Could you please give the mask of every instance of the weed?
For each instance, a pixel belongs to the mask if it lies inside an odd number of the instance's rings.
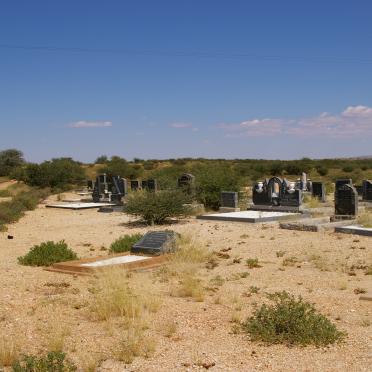
[[[124,235],[119,238],[112,243],[109,250],[110,253],[118,253],[130,251],[132,246],[139,240],[141,239],[143,235],[138,233],[136,234],[128,235]]]
[[[271,305],[262,304],[260,308],[256,308],[252,316],[247,319],[242,325],[244,331],[248,333],[253,341],[262,341],[266,343],[273,344],[279,343],[305,345],[313,344],[317,346],[332,344],[343,339],[346,334],[338,330],[334,324],[327,318],[318,312],[312,304],[303,301],[301,297],[297,299],[293,296],[284,291],[278,292],[267,296],[275,303]]]
[[[17,360],[19,351],[19,347],[15,341],[10,337],[5,337],[5,335],[1,335],[0,340],[0,367],[5,367],[10,366]]]
[[[276,257],[280,258],[284,256],[286,252],[284,251],[277,251],[276,253]]]
[[[177,332],[178,325],[177,324],[174,320],[168,320],[163,326],[163,332],[165,336],[165,337],[170,338]]]
[[[248,267],[248,268],[252,269],[253,268],[259,268],[263,267],[259,264],[259,262],[257,258],[252,259],[254,258],[248,258],[246,261],[246,263]]]
[[[249,290],[251,294],[255,294],[259,293],[260,288],[256,286],[251,286],[250,285]]]
[[[66,359],[66,355],[61,352],[49,352],[47,355],[39,357],[31,355],[27,355],[23,356],[21,360],[14,362],[13,367],[13,372],[67,372],[76,371],[77,367],[73,363]]]
[[[319,255],[311,255],[309,259],[314,265],[315,267],[321,271],[330,271],[330,265],[327,259],[326,258]]]
[[[362,213],[358,218],[358,223],[364,227],[368,228],[372,228],[372,213],[365,212],[367,213]]]
[[[190,297],[194,299],[194,300],[198,302],[202,302],[204,299],[204,288],[201,283],[201,281],[197,278],[191,275],[185,275],[181,281],[179,287],[172,291],[172,295],[174,295],[180,297]]]
[[[282,263],[283,266],[294,266],[298,263],[300,262],[298,261],[297,257],[293,256],[291,257],[285,258]]]
[[[363,294],[367,293],[367,290],[362,288],[355,288],[354,291],[355,294]]]
[[[365,270],[365,275],[372,275],[372,265],[368,266]]]
[[[78,259],[76,253],[69,249],[66,243],[62,239],[62,241],[55,243],[52,241],[44,242],[39,245],[35,245],[25,256],[18,257],[18,261],[21,265],[34,266],[47,266],[51,265],[55,263],[67,261],[74,260]]]
[[[304,198],[304,201],[305,205],[309,208],[318,208],[320,205],[320,200],[316,197],[312,196],[308,194],[306,194]]]
[[[218,286],[222,286],[224,284],[225,280],[219,275],[216,276],[210,280],[210,283],[213,285]]]

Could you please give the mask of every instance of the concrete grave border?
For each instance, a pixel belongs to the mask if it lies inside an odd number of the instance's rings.
[[[169,255],[167,254],[159,256],[146,256],[137,254],[133,255],[128,252],[125,253],[107,256],[101,256],[93,258],[89,258],[78,260],[56,263],[51,266],[44,269],[44,270],[54,272],[76,275],[93,275],[98,273],[103,270],[114,267],[118,267],[128,271],[147,270],[156,268],[164,264],[169,261]],[[87,266],[87,264],[95,263],[100,261],[111,260],[117,258],[124,257],[126,256],[143,257],[143,259],[135,260],[130,262],[99,266]]]
[[[367,236],[371,236],[372,238],[372,228],[366,228],[359,225],[349,225],[345,226],[336,227],[334,232],[342,233],[358,235]]]

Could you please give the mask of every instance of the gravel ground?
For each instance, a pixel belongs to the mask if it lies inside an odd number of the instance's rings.
[[[121,213],[99,213],[95,210],[72,211],[46,208],[41,204],[35,211],[29,212],[17,223],[9,226],[9,232],[0,234],[0,334],[6,340],[18,340],[23,353],[44,353],[53,320],[68,330],[64,351],[84,370],[83,358],[101,354],[102,360],[99,371],[185,371],[192,370],[235,371],[370,371],[372,366],[371,343],[372,301],[360,301],[356,289],[371,290],[371,276],[365,275],[362,268],[350,270],[351,266],[361,267],[372,262],[372,239],[368,237],[328,233],[299,232],[279,229],[276,224],[256,224],[204,221],[192,218],[166,227],[182,233],[191,234],[215,252],[225,250],[225,258],[218,258],[218,266],[211,270],[203,268],[198,272],[206,290],[205,300],[199,303],[189,298],[171,297],[168,283],[155,282],[152,286],[162,302],[159,310],[152,317],[147,336],[155,341],[156,347],[154,354],[148,358],[138,357],[129,365],[114,360],[110,355],[117,342],[118,327],[115,323],[112,330],[108,325],[91,319],[85,304],[90,298],[89,288],[93,279],[86,277],[77,277],[45,271],[41,268],[24,267],[17,264],[17,257],[26,253],[33,245],[49,240],[64,240],[82,258],[108,254],[101,247],[108,247],[116,238],[126,233],[147,232],[149,228],[130,225],[128,216]],[[251,314],[255,304],[265,302],[265,293],[283,290],[301,296],[312,303],[348,334],[344,343],[324,348],[306,347],[269,346],[251,342],[245,334],[233,332],[233,319],[244,319]],[[171,320],[176,323],[176,330],[171,337],[165,337],[163,329]],[[248,258],[258,258],[262,268],[249,269],[244,262]],[[248,294],[251,285],[259,288],[258,294]],[[292,266],[283,266],[283,260],[292,257]],[[240,278],[237,273],[250,272],[246,278]],[[7,233],[13,235],[13,240],[7,240]],[[218,275],[223,280],[216,285]],[[50,284],[66,283],[62,287]]]

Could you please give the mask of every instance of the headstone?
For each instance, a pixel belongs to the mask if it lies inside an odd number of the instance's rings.
[[[130,181],[131,189],[132,191],[136,191],[140,189],[140,181],[138,180],[132,180]]]
[[[239,207],[238,198],[238,192],[232,192],[222,191],[221,194],[221,207],[232,208],[237,208]]]
[[[351,179],[337,180],[335,190],[335,216],[357,216],[358,212],[358,194],[355,188],[353,187]]]
[[[280,197],[279,204],[280,206],[293,207],[299,207],[302,203],[302,198],[303,200],[302,194],[302,190],[295,190],[284,189],[281,194]]]
[[[143,180],[142,183],[142,189],[152,192],[158,191],[157,190],[157,181],[154,179],[149,179],[147,180]]]
[[[254,205],[271,205],[271,200],[269,195],[268,186],[268,182],[269,181],[265,180],[262,182],[257,182],[253,187],[252,196],[252,200]]]
[[[92,195],[93,201],[97,203],[98,202],[105,201],[112,202],[120,204],[122,199],[127,193],[127,181],[119,176],[109,176],[105,174],[100,174],[96,179],[94,183],[94,187]]]
[[[178,187],[183,189],[187,194],[192,194],[194,190],[195,177],[191,174],[185,173],[179,177],[177,181]]]
[[[301,190],[303,191],[307,191],[307,176],[305,172],[303,172],[301,176]]]
[[[321,202],[325,202],[326,200],[326,191],[325,184],[322,182],[314,182],[316,181],[312,182],[312,196],[319,199]]]
[[[87,180],[87,186],[88,190],[93,190],[94,188],[94,181],[91,180]]]
[[[363,189],[363,201],[372,201],[372,181],[370,180],[364,180],[362,185]]]
[[[355,189],[356,189],[359,196],[363,197],[363,185],[354,185]]]
[[[273,177],[269,179],[268,184],[268,191],[271,202],[271,204],[275,206],[279,206],[281,197],[283,184],[283,180],[281,178],[277,177]]]
[[[138,242],[133,245],[131,249],[131,253],[136,254],[140,253],[150,255],[159,255],[175,251],[176,247],[176,243],[177,235],[174,231],[169,231],[151,231],[146,233]]]

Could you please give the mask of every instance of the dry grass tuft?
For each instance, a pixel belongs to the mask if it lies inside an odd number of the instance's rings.
[[[309,208],[318,208],[320,205],[321,204],[318,198],[307,194],[304,197],[304,204]]]
[[[365,212],[367,213],[362,213],[358,218],[358,223],[364,227],[368,228],[372,228],[372,213]]]
[[[54,308],[48,315],[49,320],[48,325],[46,337],[48,352],[63,352],[66,337],[70,335],[70,328],[66,324],[62,322],[61,318],[57,315],[58,313],[58,309]]]
[[[196,302],[202,302],[204,299],[205,291],[203,286],[200,280],[194,276],[189,274],[185,274],[177,287],[171,290],[171,295],[178,297],[189,297],[193,298]]]
[[[19,346],[15,340],[11,337],[3,335],[0,335],[0,367],[6,367],[10,366],[18,359],[19,355]]]

